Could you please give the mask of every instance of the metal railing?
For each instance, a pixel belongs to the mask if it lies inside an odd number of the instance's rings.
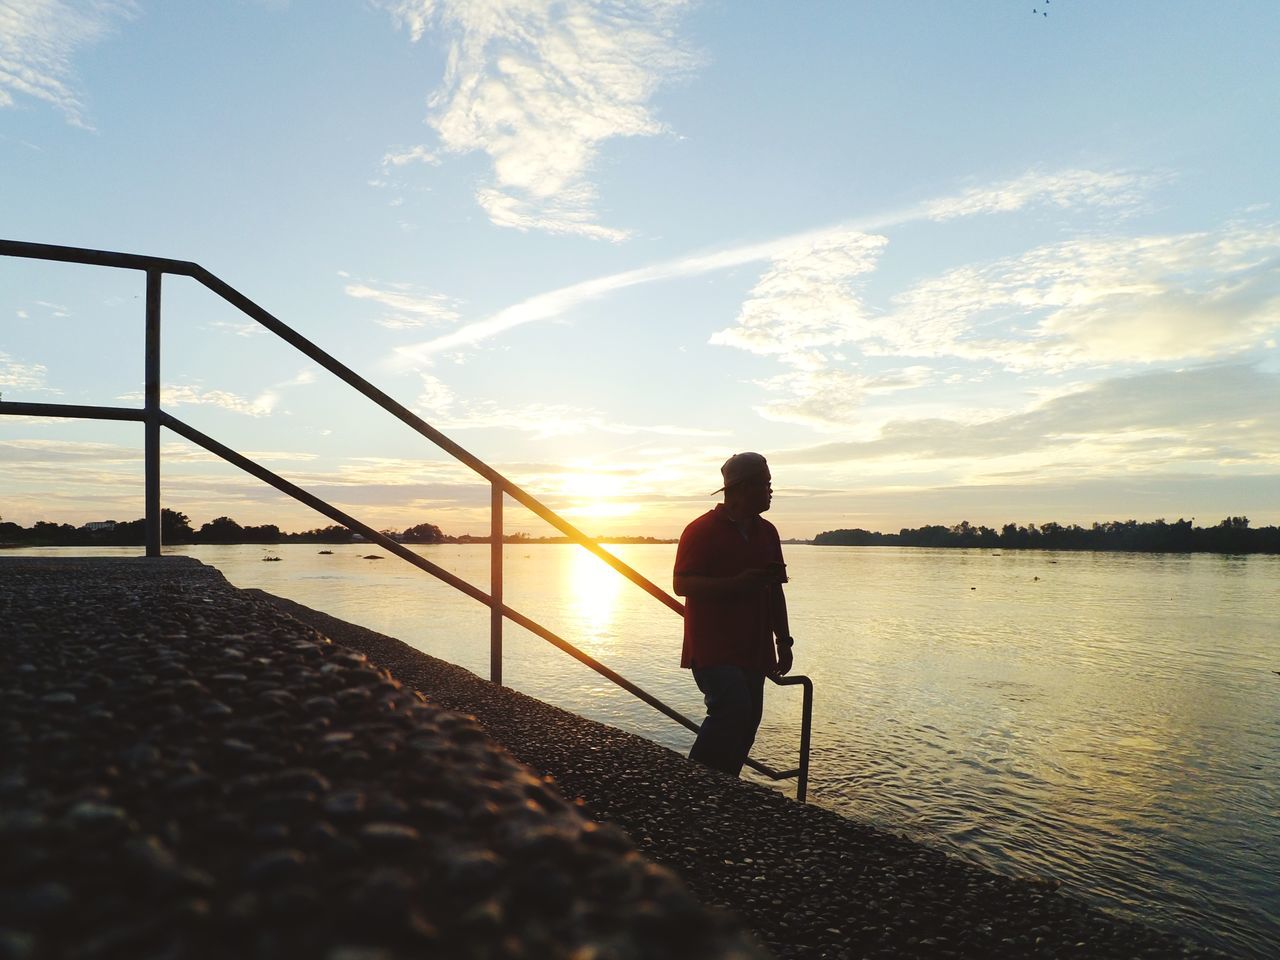
[[[381,390],[201,266],[193,262],[54,245],[0,240],[0,256],[140,270],[146,275],[144,407],[140,408],[0,401],[0,415],[128,421],[144,423],[145,546],[148,557],[161,555],[160,430],[163,426],[301,502],[490,608],[490,674],[492,682],[502,683],[502,622],[506,618],[554,645],[691,731],[698,732],[698,724],[503,601],[503,497],[511,497],[682,617],[685,606],[492,467],[477,458]],[[491,532],[490,589],[487,593],[161,409],[160,385],[162,277],[167,274],[192,278],[358,391],[488,481],[491,487]],[[746,765],[773,780],[797,778],[797,800],[804,801],[807,795],[813,688],[810,678],[803,676],[771,677],[778,686],[801,685],[803,694],[799,766],[780,771],[749,757]]]

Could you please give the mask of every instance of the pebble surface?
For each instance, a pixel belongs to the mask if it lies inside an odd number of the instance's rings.
[[[768,953],[733,914],[700,904],[675,873],[641,854],[623,829],[593,820],[542,774],[520,763],[475,721],[283,612],[278,605],[231,587],[217,571],[185,557],[150,559],[0,558],[0,960],[226,957],[379,960],[413,957],[597,960],[644,958],[761,958]]]

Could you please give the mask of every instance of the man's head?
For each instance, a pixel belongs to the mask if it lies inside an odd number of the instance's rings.
[[[723,482],[724,502],[733,514],[757,515],[768,510],[771,503],[771,476],[766,459],[758,453],[744,452],[730,457],[721,467]]]

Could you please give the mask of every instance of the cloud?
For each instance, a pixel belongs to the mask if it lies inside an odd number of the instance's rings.
[[[834,231],[818,237],[803,240],[774,258],[772,267],[763,275],[744,304],[734,326],[711,335],[710,343],[737,347],[760,355],[774,355],[801,366],[812,364],[811,350],[859,339],[868,317],[857,290],[857,280],[874,270],[887,239],[855,231]]]
[[[437,419],[437,425],[443,429],[455,430],[478,429],[506,429],[530,434],[536,439],[582,434],[591,431],[622,435],[647,434],[686,437],[704,437],[723,436],[724,432],[666,424],[638,425],[615,422],[596,412],[566,404],[526,404],[514,409],[487,402],[475,405],[464,414]]]
[[[830,231],[823,229],[755,244],[739,246],[709,253],[702,253],[585,281],[536,295],[433,340],[397,347],[391,365],[398,367],[430,362],[434,355],[476,344],[522,325],[561,316],[579,305],[630,287],[667,279],[694,276],[788,255],[799,245],[821,241]]]
[[[683,437],[706,437],[723,436],[725,432],[665,424],[649,425],[635,425],[612,421],[597,412],[565,404],[524,404],[517,408],[505,408],[490,402],[475,403],[465,413],[439,418],[434,422],[439,428],[451,430],[484,429],[505,429],[530,434],[536,439],[575,435],[593,431],[621,435],[650,434]]]
[[[382,165],[384,170],[404,166],[411,163],[423,163],[433,166],[439,166],[442,162],[438,155],[423,145],[416,145],[404,151],[398,152],[389,152],[384,155]]]
[[[142,444],[128,445],[101,442],[30,439],[17,440],[0,441],[0,462],[33,464],[100,463],[125,463],[140,462],[145,458]],[[162,443],[161,455],[165,464],[186,463],[219,463],[224,461],[216,455],[184,441]],[[246,451],[244,455],[262,462],[309,462],[318,459],[317,455],[307,452],[281,451]]]
[[[11,464],[26,463],[30,464],[45,463],[65,464],[70,462],[111,463],[138,461],[144,459],[141,445],[134,447],[98,442],[27,439],[0,441],[0,462]]]
[[[933,379],[932,370],[923,366],[912,366],[880,375],[862,375],[838,369],[828,368],[796,370],[759,382],[767,391],[783,396],[754,408],[764,419],[802,425],[821,430],[845,430],[857,423],[862,406],[867,396],[888,394],[924,386]]]
[[[893,308],[867,330],[863,351],[869,354],[904,356],[951,356],[1001,363],[1013,369],[1062,369],[1089,364],[1165,362],[1215,358],[1255,346],[1280,329],[1280,227],[1229,225],[1220,232],[1078,239],[1036,248],[1020,256],[959,268],[921,283],[894,298]]]
[[[332,502],[349,505],[404,505],[414,501],[441,504],[488,505],[491,488],[469,468],[451,459],[437,460],[379,457],[355,457],[341,462],[335,469],[293,472],[291,479],[306,490]]]
[[[70,311],[66,306],[48,301],[36,300],[36,305],[45,309],[50,317],[57,319],[65,319],[70,317]]]
[[[452,389],[436,377],[428,375],[422,375],[422,391],[417,400],[418,409],[426,416],[430,416],[434,412],[447,410],[453,405],[455,397]]]
[[[1168,177],[1152,174],[1141,175],[1116,171],[1100,171],[1074,169],[1061,171],[1030,171],[1017,178],[990,185],[975,187],[952,196],[930,201],[923,208],[924,218],[935,221],[945,221],[973,215],[1016,212],[1034,204],[1047,204],[1061,209],[1091,207],[1131,210],[1140,206],[1155,187],[1168,181]]]
[[[13,359],[6,353],[0,351],[0,393],[6,390],[13,391],[36,391],[43,392],[51,390],[45,384],[47,369],[43,364],[33,363],[23,363]],[[11,393],[10,400],[18,399]]]
[[[579,305],[631,287],[671,279],[701,275],[764,261],[774,261],[774,269],[804,279],[815,291],[824,279],[829,298],[848,287],[860,265],[877,252],[870,247],[885,242],[874,234],[904,225],[947,215],[959,216],[962,208],[974,215],[993,212],[995,203],[959,202],[957,198],[942,198],[912,207],[759,242],[694,254],[585,281],[535,295],[436,339],[397,348],[392,366],[402,367],[431,362],[435,354],[471,346],[519,326],[563,315]],[[1102,185],[1111,184],[1115,190],[1136,191],[1145,180],[1131,175],[1092,174],[1088,171],[1066,171],[1058,175],[1036,173],[987,188],[992,197],[1009,194],[1025,205],[1047,198],[1060,198],[1054,202],[1069,202],[1063,184],[1077,180],[1096,180],[1095,189],[1081,192],[1075,200],[1080,204],[1103,204],[1109,195]],[[806,249],[835,262],[807,269],[801,253]],[[835,303],[828,299],[827,325],[850,322],[834,315]],[[749,335],[744,329],[740,336],[762,342],[767,338],[761,330]],[[855,324],[865,328],[873,319],[862,313]]]
[[[617,241],[626,238],[626,231],[599,225],[595,207],[597,191],[589,176],[602,144],[615,137],[654,135],[665,130],[648,105],[661,82],[689,69],[693,62],[674,37],[673,26],[686,5],[682,0],[524,0],[518,3],[476,3],[471,0],[383,0],[382,4],[418,40],[433,26],[449,38],[448,68],[441,87],[431,96],[429,121],[448,153],[484,152],[492,163],[492,181],[477,189],[477,201],[496,225]]]
[[[362,283],[350,283],[343,289],[347,295],[357,299],[370,300],[388,308],[391,312],[380,317],[376,322],[391,329],[403,329],[420,327],[432,323],[451,323],[458,320],[457,301],[441,294],[416,292],[409,284],[394,284],[391,289],[379,289]]]
[[[316,382],[317,376],[313,370],[307,369],[302,369],[295,376],[276,385],[279,389],[285,389],[293,387],[309,385]]]
[[[222,390],[205,390],[193,385],[164,385],[161,389],[161,406],[168,407],[187,405],[208,405],[255,417],[262,417],[271,414],[279,402],[279,395],[273,390],[267,390],[252,399]],[[122,402],[143,403],[145,398],[141,392],[133,392],[117,397]]]
[[[438,429],[454,431],[474,429],[501,429],[530,434],[536,439],[576,435],[592,431],[620,435],[652,434],[685,437],[708,437],[723,435],[715,431],[664,424],[642,426],[615,422],[594,411],[566,404],[527,403],[515,408],[507,408],[491,401],[462,403],[458,401],[452,389],[434,376],[423,375],[423,389],[417,401],[417,412]]]
[[[237,336],[248,338],[265,332],[265,328],[254,320],[244,321],[226,321],[218,320],[209,322],[210,327],[222,330],[226,330]]]
[[[1011,469],[1026,469],[1028,481],[1047,466],[1096,474],[1144,470],[1188,469],[1191,463],[1280,466],[1280,423],[1271,411],[1280,392],[1280,376],[1246,364],[1217,364],[1177,371],[1162,371],[1109,380],[1053,397],[1019,413],[972,421],[942,418],[890,421],[873,440],[830,443],[776,454],[772,459],[791,464],[868,463],[885,460],[894,471],[905,472],[910,461],[952,461],[966,463],[975,473],[996,476]]]
[[[73,125],[87,127],[82,103],[75,88],[74,56],[82,49],[108,36],[119,21],[134,16],[138,7],[130,0],[87,0],[78,3],[71,0],[9,0],[0,7],[0,108],[16,106],[19,98],[28,98],[54,106]]]
[[[268,416],[276,410],[281,398],[280,392],[286,390],[312,384],[317,381],[316,371],[305,367],[292,377],[281,381],[262,391],[253,399],[223,390],[205,390],[197,385],[188,384],[184,385],[175,384],[161,385],[161,407],[174,407],[184,405],[197,405],[214,406],[233,412],[255,417]],[[143,403],[145,398],[142,392],[131,392],[117,397],[121,402]]]
[[[978,358],[990,344],[967,343],[977,317],[992,308],[997,285],[976,283],[973,267],[950,272],[951,288],[944,283],[922,284],[916,295],[901,298],[915,310],[884,311],[869,308],[863,301],[863,285],[878,265],[888,241],[885,236],[857,230],[835,229],[797,239],[791,246],[774,253],[770,267],[753,288],[732,326],[713,333],[709,343],[736,347],[758,355],[773,356],[794,370],[758,383],[780,397],[755,408],[765,418],[829,431],[854,425],[867,394],[916,388],[930,381],[930,370],[917,364],[876,378],[834,367],[830,348],[856,342],[866,354],[902,356],[962,355]],[[899,219],[944,220],[1018,210],[1036,202],[1062,207],[1077,205],[1127,207],[1136,204],[1151,184],[1133,175],[1071,170],[1053,174],[1031,172],[1019,178],[926,203]]]

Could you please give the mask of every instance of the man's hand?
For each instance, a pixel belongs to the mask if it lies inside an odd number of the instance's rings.
[[[774,675],[777,676],[785,676],[791,669],[793,665],[793,650],[789,647],[783,647],[778,649],[777,653],[778,665]]]
[[[782,583],[784,574],[776,568],[767,566],[750,568],[743,570],[731,579],[741,590],[752,590],[763,586]]]
[[[682,574],[678,573],[673,576],[673,589],[676,595],[690,597],[725,598],[753,591],[782,582],[779,577],[784,576],[777,568],[758,567],[745,569],[738,573],[730,576],[710,576],[695,574]]]

